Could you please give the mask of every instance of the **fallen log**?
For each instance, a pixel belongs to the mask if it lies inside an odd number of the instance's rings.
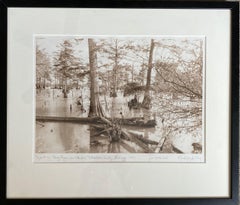
[[[162,151],[162,149],[166,140],[166,137],[162,137],[159,142],[155,150],[155,153],[160,153],[158,152]]]
[[[52,116],[36,116],[36,121],[40,121],[45,122],[45,121],[56,122],[68,122],[85,123],[99,123],[99,117],[68,117]]]
[[[141,119],[132,120],[134,119],[123,119],[122,124],[125,125],[137,126],[144,127],[152,127],[156,126],[156,121],[154,120],[149,120],[145,123],[143,119],[139,118]]]
[[[112,129],[110,128],[106,129],[105,129],[95,134],[90,136],[90,138],[100,136],[102,134],[106,133]]]
[[[171,144],[173,152],[177,153],[182,154],[183,152],[172,144]]]
[[[130,131],[128,131],[130,134],[137,138],[144,143],[152,145],[158,145],[158,142],[145,138],[141,135],[134,133]]]
[[[102,126],[104,125],[102,125],[100,126],[95,124],[91,124],[90,129],[92,129],[92,128],[98,131],[102,131],[103,130],[107,128]]]
[[[82,123],[87,123],[96,124],[100,124],[104,123],[100,120],[100,117],[71,117],[53,116],[36,116],[36,121],[40,121],[44,122],[48,121],[53,122],[63,122]],[[143,119],[144,118],[123,118],[125,119],[119,118],[114,118],[116,121],[121,122],[122,125],[136,126],[143,127],[154,127],[156,124],[155,120],[150,120],[145,123]],[[110,121],[112,120],[109,118],[103,118],[106,119]]]
[[[122,130],[121,135],[122,139],[124,139],[128,141],[132,141],[132,137],[126,132],[128,131],[124,131],[122,127],[121,132]]]
[[[134,142],[140,147],[145,150],[145,152],[149,153],[150,151],[150,153],[154,151],[147,146],[149,145],[147,145],[141,141],[136,137],[132,135],[131,137],[131,133],[130,133],[126,130],[123,128],[121,128],[121,137],[122,135],[123,139],[130,140]],[[100,117],[102,121],[103,120],[106,123],[111,126],[112,124],[112,122],[107,119],[103,117]]]
[[[124,138],[122,139],[131,140],[131,138],[127,132],[127,131],[124,130],[124,128],[121,128],[121,136]],[[102,117],[99,118],[109,126],[112,126],[112,122],[106,118]]]
[[[136,153],[136,150],[130,146],[125,142],[123,141],[125,140],[120,140],[120,142],[119,142],[122,147],[130,153]]]
[[[146,153],[152,153],[155,151],[153,150],[152,149],[148,147],[148,145],[139,140],[137,137],[133,137],[132,140],[134,142],[140,147],[145,150]]]

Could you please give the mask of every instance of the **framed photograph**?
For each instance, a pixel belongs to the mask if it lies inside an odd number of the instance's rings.
[[[0,1],[1,29],[0,41],[2,48],[0,53],[2,106],[1,129],[1,197],[6,203],[9,199],[14,203],[42,203],[37,199],[53,199],[61,203],[60,199],[72,199],[65,203],[148,204],[201,204],[238,205],[238,197],[239,71],[239,4],[235,2],[208,2],[120,1],[89,2],[83,1],[27,1]]]

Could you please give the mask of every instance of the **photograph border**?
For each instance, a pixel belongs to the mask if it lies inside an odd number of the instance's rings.
[[[54,0],[50,1],[46,0],[39,1],[29,0],[20,1],[18,0],[6,0],[4,1],[0,1],[0,40],[1,49],[0,54],[0,70],[1,84],[0,88],[1,92],[0,105],[1,103],[1,120],[0,131],[1,135],[0,146],[0,160],[1,164],[0,175],[0,202],[15,204],[36,204],[56,202],[60,204],[73,204],[77,203],[92,204],[100,203],[109,204],[153,204],[151,205],[164,204],[178,205],[185,204],[194,204],[198,205],[203,204],[234,205],[238,205],[238,162],[239,158],[238,154],[239,136],[239,63],[239,2],[183,2],[179,1],[175,2],[171,1],[167,2],[163,1],[146,1],[142,0],[132,1],[123,1],[119,0],[113,1],[79,1],[71,0],[67,1],[59,0]],[[7,28],[8,24],[7,13],[9,7],[33,7],[56,8],[139,8],[148,9],[148,8],[161,9],[227,9],[231,10],[231,64],[231,82],[229,95],[231,109],[229,114],[231,122],[229,133],[231,139],[230,150],[230,162],[229,166],[231,175],[230,180],[230,194],[230,198],[169,198],[165,199],[161,198],[148,199],[144,198],[118,199],[78,199],[70,200],[56,199],[52,200],[24,199],[6,199],[6,189],[7,185],[6,180],[7,173],[6,169],[7,161],[7,81]]]

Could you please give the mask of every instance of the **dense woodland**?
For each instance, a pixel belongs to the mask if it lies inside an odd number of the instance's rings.
[[[83,99],[89,101],[89,107],[84,107],[89,119],[93,119],[99,124],[95,126],[96,131],[94,137],[103,134],[111,140],[133,140],[147,152],[160,152],[169,136],[182,132],[195,133],[202,129],[203,70],[203,40],[198,38],[99,38],[73,37],[71,38],[64,38],[56,45],[53,53],[51,53],[41,45],[41,41],[36,40],[36,90],[55,89],[61,90],[63,98],[68,98],[71,90],[80,90],[86,87],[89,91],[88,99]],[[153,119],[144,120],[132,118],[124,119],[124,117],[117,119],[107,113],[107,99],[113,99],[120,96],[128,98],[128,109],[142,110],[152,113]],[[158,141],[154,141],[132,133],[128,129],[123,127],[122,124],[126,124],[140,126],[157,126],[156,118],[160,121],[162,131]],[[201,151],[201,143],[192,144],[194,153]],[[105,99],[105,106],[100,102],[100,98]],[[176,148],[177,153],[182,151]]]

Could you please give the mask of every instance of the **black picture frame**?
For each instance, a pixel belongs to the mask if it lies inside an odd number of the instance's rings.
[[[0,204],[35,204],[56,203],[60,205],[63,204],[97,204],[101,203],[106,205],[108,204],[155,205],[162,204],[181,205],[185,204],[206,205],[237,205],[239,192],[238,187],[238,164],[239,158],[238,154],[239,136],[239,2],[202,2],[180,1],[128,0],[99,1],[85,0],[80,1],[74,0],[67,0],[69,1],[60,0],[0,0],[0,43],[1,47],[0,52],[0,72],[1,84],[0,88],[1,92],[0,105],[1,105],[0,126],[0,164]],[[8,8],[12,7],[21,7],[66,8],[136,8],[185,9],[231,9],[231,93],[230,97],[231,103],[231,110],[230,117],[231,121],[230,132],[231,137],[230,170],[231,177],[230,181],[231,192],[231,198],[156,198],[152,199],[142,198],[114,199],[111,198],[107,199],[7,199],[6,196],[7,185],[6,180],[7,173],[6,169],[7,165],[7,44]]]

